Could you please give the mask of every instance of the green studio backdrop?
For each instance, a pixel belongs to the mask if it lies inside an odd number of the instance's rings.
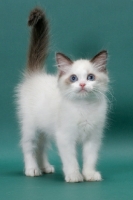
[[[87,199],[102,200],[106,199],[110,200],[129,199],[133,199],[133,104],[133,24],[133,1],[129,0],[118,0],[114,1],[108,0],[55,0],[41,0],[37,1],[31,0],[25,1],[1,0],[0,3],[0,199],[4,200],[11,199],[15,200],[28,199],[36,200],[49,199]],[[50,22],[51,32],[50,52],[47,60],[48,72],[53,73],[56,71],[55,62],[55,52],[59,51],[64,53],[73,59],[82,58],[90,58],[103,49],[107,49],[109,53],[108,68],[110,79],[110,86],[109,103],[110,111],[108,119],[108,126],[105,132],[105,136],[100,154],[100,158],[98,164],[98,168],[102,173],[104,181],[92,183],[69,184],[65,183],[63,177],[61,169],[61,162],[55,147],[49,153],[51,163],[55,165],[56,173],[52,175],[46,175],[36,178],[29,178],[24,176],[23,171],[23,160],[21,150],[19,146],[20,135],[15,112],[15,105],[14,88],[20,80],[26,63],[26,56],[29,39],[29,30],[27,26],[27,21],[30,10],[36,6],[39,6],[44,8]],[[78,160],[82,161],[80,155]]]

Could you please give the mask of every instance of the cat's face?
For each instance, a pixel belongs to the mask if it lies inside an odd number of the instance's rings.
[[[58,53],[56,58],[59,70],[59,87],[62,93],[66,98],[73,99],[77,99],[100,98],[100,96],[104,94],[107,90],[108,77],[106,67],[107,53],[106,51],[102,51],[91,60],[79,60],[72,62],[69,58],[64,55],[60,53]]]

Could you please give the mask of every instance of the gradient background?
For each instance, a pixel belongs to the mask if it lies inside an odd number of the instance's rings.
[[[133,105],[133,27],[133,1],[129,0],[116,0],[118,1],[104,0],[100,1],[96,0],[41,0],[36,1],[32,0],[15,1],[11,0],[1,0],[0,3],[0,200],[23,200],[21,199],[29,200],[56,199],[60,200],[64,199],[77,200],[83,199],[104,200],[121,200],[133,199]],[[51,175],[46,175],[34,178],[25,177],[23,173],[23,159],[19,143],[20,135],[15,112],[14,93],[14,89],[21,77],[21,73],[25,66],[26,60],[26,55],[29,38],[29,30],[27,27],[27,21],[30,10],[38,5],[44,8],[50,21],[51,29],[51,38],[50,53],[47,62],[49,72],[55,72],[55,62],[54,58],[55,52],[60,51],[74,59],[81,58],[90,58],[103,49],[107,49],[109,53],[109,59],[108,66],[111,82],[111,93],[114,95],[109,95],[111,109],[108,122],[109,126],[105,131],[105,136],[100,154],[100,158],[98,164],[98,168],[102,173],[104,181],[100,182],[87,182],[76,184],[69,184],[64,182],[61,167],[61,162],[58,156],[58,153],[55,147],[49,151],[50,162],[55,165],[56,173]]]

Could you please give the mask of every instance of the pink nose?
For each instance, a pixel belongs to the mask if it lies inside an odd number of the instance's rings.
[[[80,85],[83,89],[84,88],[86,84],[84,83],[80,83]]]

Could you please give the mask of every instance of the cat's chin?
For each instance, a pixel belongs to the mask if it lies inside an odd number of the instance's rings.
[[[76,100],[76,99],[78,100],[85,101],[83,100],[87,101],[85,100],[90,101],[95,101],[99,100],[99,99],[95,93],[92,92],[94,91],[83,90],[81,90],[77,92],[76,91],[75,96],[74,94],[72,98]]]
[[[88,100],[90,98],[91,94],[88,92],[84,90],[80,91],[79,91],[75,93],[74,92],[72,96],[71,94],[71,98],[70,96],[69,99],[77,101],[75,100],[82,100],[80,101],[84,100]]]
[[[77,95],[82,98],[85,98],[89,96],[89,94],[86,90],[83,90],[79,91]]]

